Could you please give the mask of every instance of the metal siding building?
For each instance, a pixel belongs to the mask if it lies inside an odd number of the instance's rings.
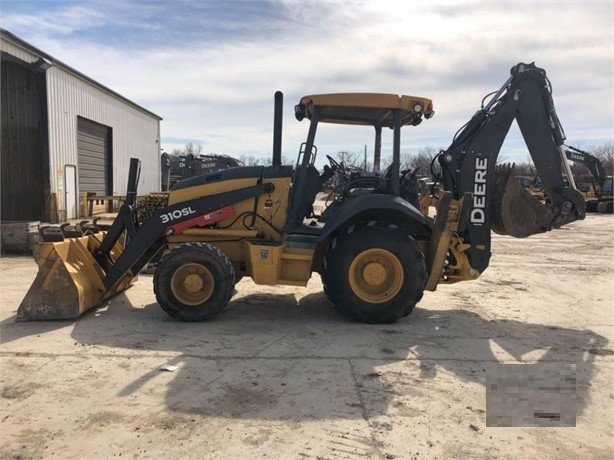
[[[80,208],[72,200],[85,192],[110,195],[125,195],[130,157],[138,157],[142,162],[138,194],[145,194],[160,189],[160,124],[161,118],[30,45],[7,31],[0,28],[2,84],[2,138],[0,167],[2,171],[2,204],[0,220],[50,220],[74,217]]]

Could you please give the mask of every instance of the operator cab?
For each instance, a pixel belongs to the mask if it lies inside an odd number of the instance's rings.
[[[317,194],[321,191],[323,183],[336,174],[345,182],[345,188],[348,192],[346,198],[350,197],[350,189],[369,189],[374,193],[379,193],[400,196],[400,128],[407,125],[416,126],[434,115],[432,100],[415,96],[375,93],[336,93],[303,96],[295,107],[295,115],[298,121],[308,118],[310,123],[307,139],[301,146],[293,179],[291,205],[286,228],[290,232],[300,232],[304,218],[312,214],[312,206]],[[327,155],[330,165],[325,166],[323,175],[318,172],[314,165],[317,152],[315,139],[318,123],[328,123],[363,126],[372,126],[375,131],[374,154],[374,168],[377,174],[363,174],[350,170]],[[384,126],[393,130],[393,162],[383,175],[378,174],[381,155],[381,133]]]

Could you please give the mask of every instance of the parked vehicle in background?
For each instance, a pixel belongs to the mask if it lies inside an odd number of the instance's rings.
[[[612,176],[606,176],[605,170],[600,160],[592,154],[574,147],[566,145],[565,153],[568,160],[582,164],[590,171],[592,184],[585,191],[582,187],[578,186],[578,190],[584,193],[586,204],[586,209],[588,212],[613,213],[613,204],[614,196]]]
[[[191,153],[184,155],[173,155],[162,152],[161,159],[161,185],[162,191],[168,191],[174,183],[184,179],[200,175],[234,167],[243,166],[241,161],[228,155],[210,154],[203,154],[195,155]]]

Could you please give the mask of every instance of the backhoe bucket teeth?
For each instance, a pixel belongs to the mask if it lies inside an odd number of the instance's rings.
[[[39,269],[36,277],[20,306],[17,315],[18,321],[74,319],[89,309],[101,303],[104,299],[129,287],[133,278],[128,274],[111,293],[103,284],[105,274],[92,255],[93,250],[99,245],[105,233],[101,232],[97,234],[67,239],[61,242],[39,243],[36,259]],[[111,253],[115,261],[123,249],[123,238],[119,239]]]
[[[495,190],[492,202],[492,217],[491,226],[492,230],[499,234],[522,238],[538,233],[542,233],[551,229],[554,214],[550,209],[535,198],[519,183],[515,176],[514,165],[497,165],[495,173]]]

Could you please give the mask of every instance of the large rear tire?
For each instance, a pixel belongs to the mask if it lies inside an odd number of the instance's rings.
[[[155,272],[153,281],[155,296],[162,309],[172,316],[183,321],[205,321],[220,313],[227,305],[234,291],[235,279],[235,272],[231,262],[225,254],[214,246],[204,243],[187,243],[178,246],[166,254],[159,263]]]
[[[322,278],[326,293],[339,312],[356,321],[368,323],[392,323],[410,313],[422,296],[427,277],[424,257],[415,240],[395,225],[380,224],[372,222],[368,224],[353,225],[334,239],[326,254]]]

